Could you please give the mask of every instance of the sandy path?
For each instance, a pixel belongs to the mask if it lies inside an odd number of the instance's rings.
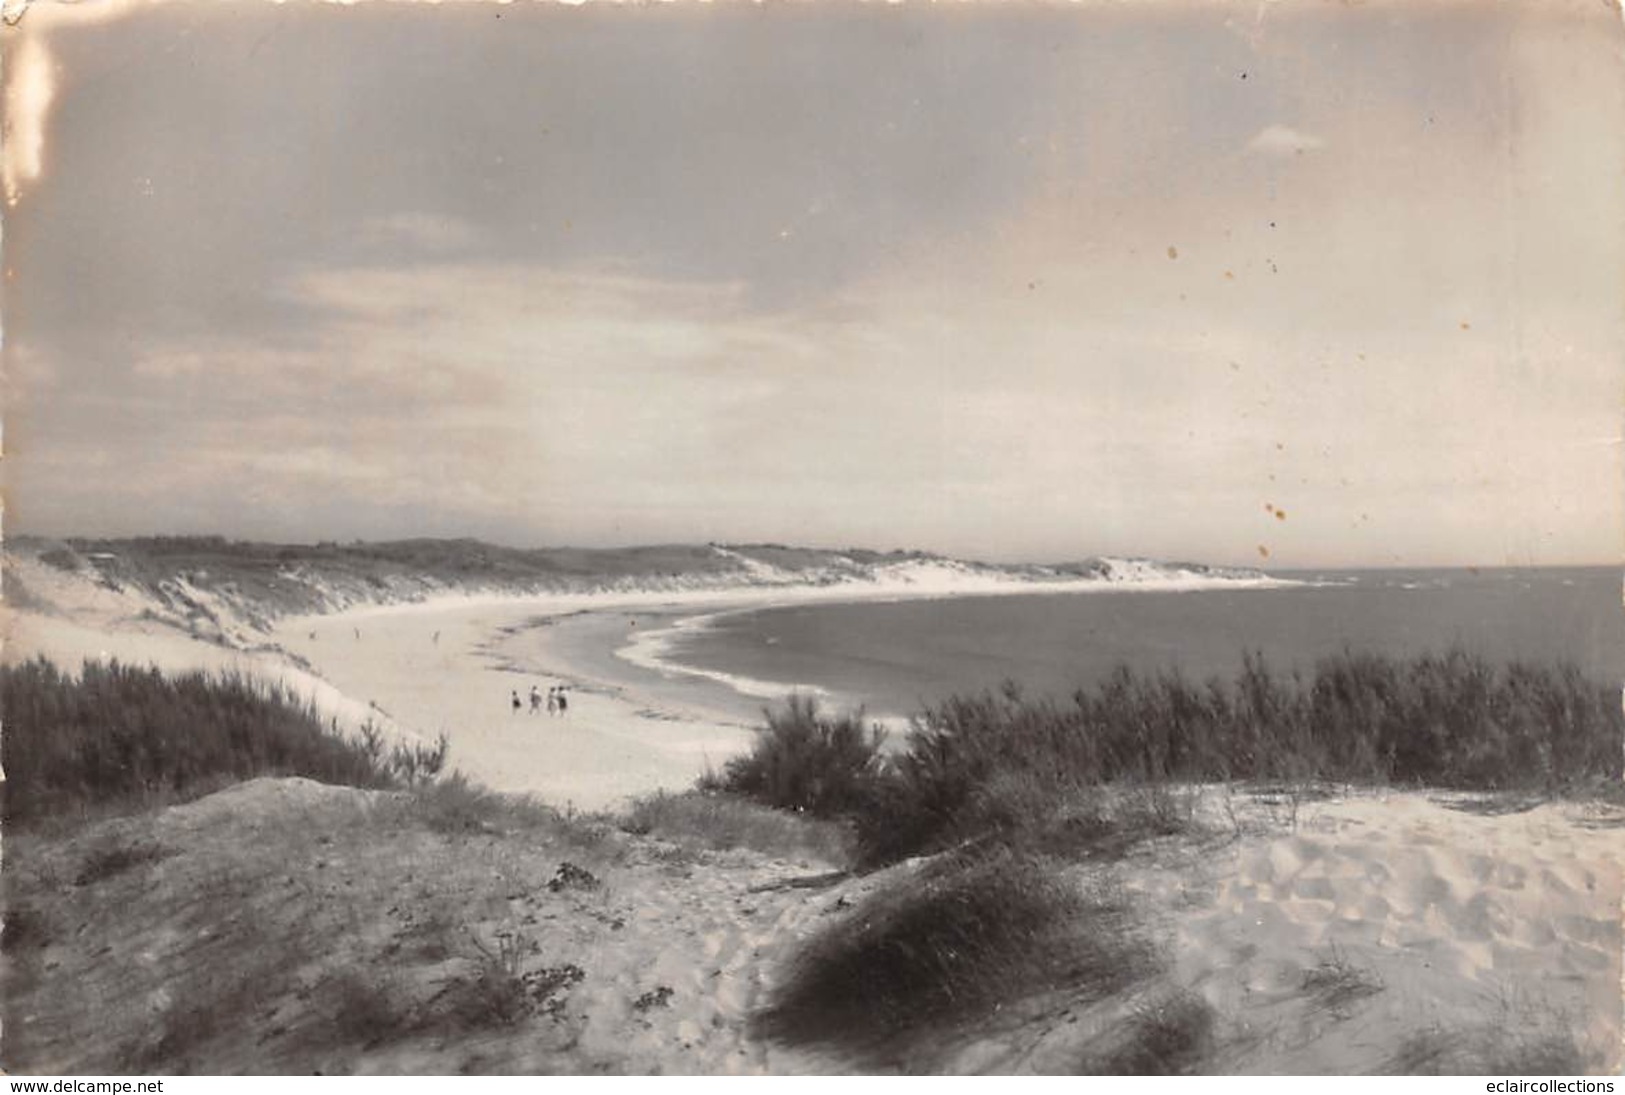
[[[764,862],[758,857],[739,853],[722,869],[707,863],[669,874],[666,885],[644,886],[608,898],[627,927],[590,949],[583,964],[593,971],[570,1000],[585,1018],[579,1046],[589,1057],[624,1060],[626,1070],[718,1074],[785,1074],[844,1070],[840,1058],[772,1045],[749,1036],[749,1017],[768,1000],[775,972],[782,971],[802,940],[839,912],[836,903],[874,885],[853,879],[823,889],[792,888],[785,883],[814,876],[827,867]]]

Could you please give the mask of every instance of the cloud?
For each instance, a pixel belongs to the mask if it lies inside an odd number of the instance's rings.
[[[459,218],[420,212],[403,212],[390,215],[367,218],[358,226],[357,235],[364,244],[373,247],[410,250],[439,256],[468,249],[479,242],[480,235],[473,225]]]
[[[1325,148],[1325,140],[1280,124],[1275,124],[1267,127],[1254,136],[1247,144],[1248,149],[1265,155],[1282,157],[1296,155]]]

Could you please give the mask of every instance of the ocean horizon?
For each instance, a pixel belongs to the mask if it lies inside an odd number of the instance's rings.
[[[620,655],[665,672],[704,679],[760,703],[798,692],[816,695],[829,705],[896,719],[952,696],[1015,685],[1030,695],[1063,698],[1102,681],[1122,665],[1141,673],[1177,672],[1192,680],[1233,677],[1251,652],[1279,671],[1311,670],[1318,659],[1348,651],[1405,657],[1460,649],[1495,662],[1570,663],[1602,683],[1621,678],[1625,660],[1625,616],[1620,609],[1621,571],[1611,567],[1356,569],[1274,572],[1301,584],[1255,589],[1150,590],[1127,587],[1085,593],[1048,591],[991,596],[970,594],[935,599],[794,604],[677,615],[620,646]]]

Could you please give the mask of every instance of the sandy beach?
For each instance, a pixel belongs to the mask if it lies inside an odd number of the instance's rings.
[[[743,712],[706,705],[715,690],[686,689],[679,683],[630,681],[631,671],[615,677],[614,638],[624,612],[653,608],[635,602],[581,616],[577,605],[542,599],[501,605],[423,606],[352,611],[336,616],[285,620],[277,629],[277,643],[313,664],[340,691],[378,709],[407,732],[429,740],[444,731],[451,742],[450,764],[496,790],[534,794],[557,806],[604,810],[624,803],[628,796],[689,786],[702,771],[749,743]],[[557,686],[567,687],[568,711],[556,717],[529,709],[530,689],[544,693]],[[552,628],[536,621],[559,618],[567,623]],[[523,705],[516,713],[510,699],[516,691]]]
[[[267,632],[228,624],[209,634],[187,634],[138,591],[91,584],[22,555],[8,559],[10,574],[50,610],[21,605],[10,615],[4,657],[13,662],[41,654],[70,669],[88,658],[155,665],[166,671],[235,669],[284,684],[353,732],[368,721],[406,740],[432,742],[443,732],[450,740],[450,764],[495,790],[534,794],[553,804],[591,810],[622,806],[631,795],[688,788],[701,773],[747,745],[766,708],[795,686],[743,680],[716,673],[680,671],[660,660],[659,631],[710,615],[791,604],[910,600],[1031,594],[1114,596],[1208,588],[1270,588],[1293,584],[1272,578],[1216,578],[1123,563],[1116,582],[1061,580],[1037,585],[930,563],[898,566],[877,581],[816,585],[783,584],[703,589],[657,589],[538,595],[456,594],[275,619]],[[528,693],[557,686],[569,688],[569,713],[562,719],[530,714]],[[509,697],[519,692],[524,708],[516,716]]]
[[[283,619],[274,630],[275,643],[311,665],[343,693],[382,712],[409,734],[428,740],[445,731],[451,740],[451,763],[498,790],[537,793],[547,801],[589,809],[612,807],[639,793],[688,788],[701,773],[749,744],[751,728],[763,725],[763,711],[794,691],[817,694],[818,690],[796,682],[766,682],[675,666],[662,658],[667,633],[721,614],[778,606],[1016,595],[1117,596],[1214,588],[1278,588],[1296,583],[1275,578],[1221,579],[1128,568],[1122,585],[1093,581],[1059,581],[1040,585],[968,576],[957,570],[922,565],[886,581],[819,586],[748,587],[730,590],[646,591],[531,597],[455,597]],[[529,689],[569,688],[569,716],[559,719],[529,714]],[[516,717],[509,697],[516,690],[525,706]],[[901,731],[907,718],[878,719]]]
[[[1169,960],[1154,989],[1060,1012],[1039,1003],[1013,1029],[1008,1022],[894,1062],[896,1068],[1039,1073],[1067,1070],[1116,1036],[1148,992],[1193,993],[1223,1018],[1209,1072],[1347,1072],[1446,1068],[1491,1044],[1524,1037],[1532,1055],[1556,1032],[1572,1031],[1592,1070],[1617,1071],[1622,1059],[1622,903],[1625,899],[1625,811],[1608,805],[1343,789],[1292,800],[1258,789],[1203,790],[1204,834],[1153,842],[1105,870],[1111,884],[1129,895]],[[352,728],[370,719],[409,739],[450,738],[450,764],[494,790],[529,793],[561,809],[612,810],[656,789],[678,790],[749,743],[759,702],[710,679],[632,663],[617,652],[682,619],[785,601],[785,591],[458,599],[283,618],[257,648],[231,649],[154,622],[130,598],[29,570],[29,589],[73,606],[73,613],[13,612],[5,657],[14,662],[39,653],[71,668],[84,657],[113,657],[166,669],[237,669],[284,682]],[[845,1071],[853,1061],[769,1051],[746,1027],[797,943],[907,866],[817,889],[760,896],[752,889],[829,865],[703,859],[675,891],[661,850],[621,851],[609,896],[577,899],[570,917],[536,937],[594,973],[574,998],[594,1068],[702,1072]],[[269,783],[217,797],[219,819],[252,834],[297,823],[289,797]],[[567,686],[567,716],[511,710],[510,694]],[[356,1068],[434,1070],[438,1059],[400,1049],[354,1062]],[[518,875],[540,890],[556,852],[522,863],[505,850],[495,879]],[[210,870],[211,842],[160,868],[179,879]],[[476,934],[507,930],[517,906],[498,900],[470,926]],[[627,1004],[662,985],[674,991],[652,1017]],[[229,827],[214,838],[226,860],[245,853]],[[513,1058],[512,1067],[558,1068],[563,1058]],[[790,595],[835,601],[842,591],[810,590]],[[360,840],[335,821],[337,847]]]

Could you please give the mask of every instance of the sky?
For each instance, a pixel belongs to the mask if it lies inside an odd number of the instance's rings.
[[[283,542],[469,535],[520,546],[726,541],[926,549],[982,559],[1054,561],[1113,553],[1271,567],[1614,563],[1625,545],[1625,64],[1625,21],[1597,0],[996,4],[327,4],[215,2],[37,4],[5,37],[5,530],[54,536],[206,533]]]

